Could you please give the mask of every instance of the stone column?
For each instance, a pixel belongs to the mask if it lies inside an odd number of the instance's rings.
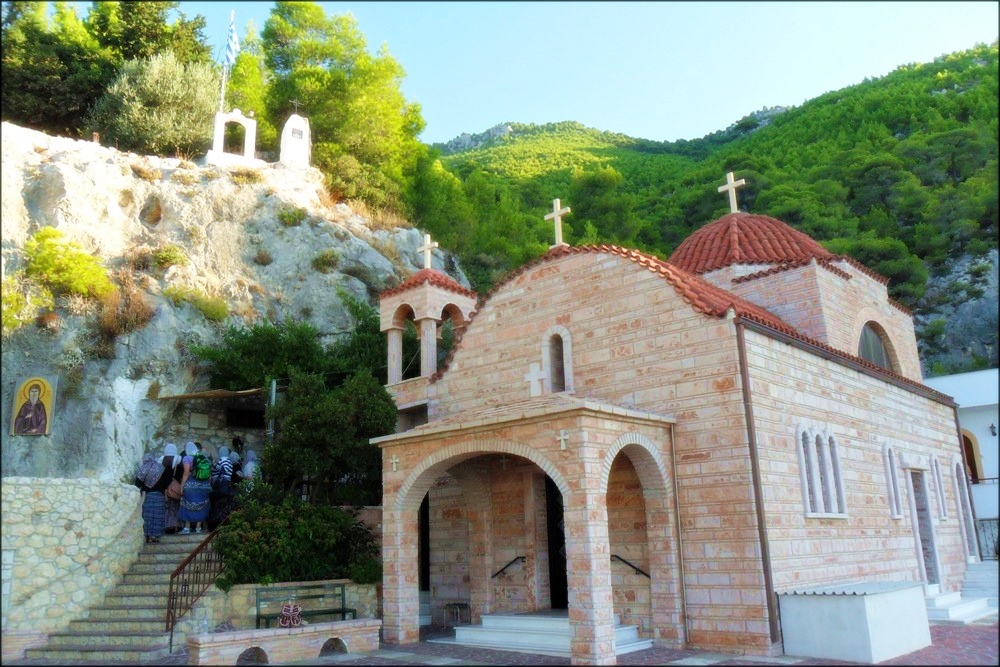
[[[566,529],[567,568],[569,597],[569,619],[572,632],[571,647],[571,663],[575,665],[617,665],[614,647],[614,625],[606,496],[594,487],[570,494],[564,513]]]
[[[383,639],[386,644],[406,644],[419,642],[418,510],[398,511],[384,509],[383,522]]]
[[[388,377],[387,381],[390,385],[398,383],[402,381],[402,351],[403,329],[394,327],[387,330],[388,348]]]
[[[437,369],[437,330],[438,320],[434,318],[426,318],[419,321],[421,353],[421,377],[429,377],[435,373]]]

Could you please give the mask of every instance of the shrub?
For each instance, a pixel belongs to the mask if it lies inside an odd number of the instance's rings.
[[[230,177],[233,183],[240,185],[249,185],[259,183],[263,180],[263,176],[260,170],[247,168],[237,168],[231,172]]]
[[[170,177],[170,180],[185,185],[193,185],[200,182],[201,178],[198,173],[189,171],[178,171],[173,172]]]
[[[151,182],[159,180],[162,178],[162,172],[159,170],[140,163],[132,163],[130,166],[133,173],[138,177]]]
[[[312,259],[311,265],[314,269],[325,274],[335,270],[339,263],[339,254],[335,251],[331,249],[327,249],[322,251]]]
[[[48,289],[25,278],[24,274],[20,272],[15,272],[2,281],[2,294],[0,298],[2,302],[2,336],[6,337],[21,327],[33,321],[40,310],[51,309],[54,305],[54,298]]]
[[[121,288],[101,298],[101,307],[97,320],[97,328],[102,337],[112,342],[119,335],[129,333],[146,325],[152,318],[155,312],[146,299],[145,295],[135,285],[130,274],[123,271],[120,275]]]
[[[221,298],[207,295],[193,288],[182,286],[170,286],[163,290],[163,295],[169,299],[177,307],[186,301],[199,310],[206,319],[218,322],[226,319],[229,315],[229,309],[227,303]]]
[[[259,265],[263,266],[267,266],[273,262],[272,256],[268,250],[262,248],[259,249],[254,258],[254,262]]]
[[[378,553],[375,539],[370,530],[351,513],[335,507],[310,505],[293,498],[282,499],[274,488],[259,480],[250,491],[240,490],[236,508],[219,530],[215,546],[227,566],[216,582],[217,587],[227,592],[234,584],[291,581],[311,581],[349,577],[352,571],[363,578],[371,578],[381,567],[376,558]]]
[[[174,244],[170,244],[154,251],[152,255],[153,262],[158,268],[165,269],[174,265],[185,266],[189,261],[182,248]]]
[[[76,244],[65,240],[61,231],[51,227],[45,227],[25,242],[25,251],[29,260],[25,272],[27,276],[37,279],[56,293],[67,293],[99,298],[112,292],[115,288],[107,274],[106,270],[95,256],[85,251]]]
[[[290,227],[299,225],[307,216],[306,210],[301,208],[285,208],[278,212],[278,219],[283,226]]]

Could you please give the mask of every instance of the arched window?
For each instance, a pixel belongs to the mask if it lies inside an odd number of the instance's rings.
[[[890,354],[882,335],[873,322],[867,322],[862,329],[858,349],[858,356],[872,363],[889,370],[893,370]]]
[[[883,460],[885,468],[887,492],[887,496],[891,518],[898,519],[902,517],[900,493],[899,490],[898,463],[897,456],[892,446],[886,445],[883,449]]]
[[[546,390],[552,393],[573,391],[572,345],[569,331],[563,326],[554,326],[547,331],[541,347],[543,372]]]
[[[800,428],[798,432],[797,450],[800,467],[800,478],[806,515],[827,517],[832,516],[846,517],[847,513],[839,453],[836,441],[831,436]]]

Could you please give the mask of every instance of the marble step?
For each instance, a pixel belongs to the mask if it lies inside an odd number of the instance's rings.
[[[42,659],[52,661],[58,665],[78,664],[82,662],[105,663],[115,662],[122,663],[145,663],[167,657],[169,653],[169,643],[166,639],[160,646],[154,648],[140,649],[109,645],[97,646],[77,645],[58,648],[28,648],[24,656],[28,659]]]
[[[169,633],[165,633],[162,623],[156,632],[129,632],[116,630],[111,632],[96,630],[88,632],[57,632],[49,635],[47,648],[56,649],[85,646],[98,648],[111,646],[133,648],[139,650],[154,649],[169,641]]]

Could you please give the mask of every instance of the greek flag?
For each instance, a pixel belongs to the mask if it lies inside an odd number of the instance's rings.
[[[235,12],[231,11],[231,17],[230,26],[225,56],[225,66],[230,68],[234,64],[238,53],[240,49],[238,37],[236,31],[234,19],[235,19]]]

